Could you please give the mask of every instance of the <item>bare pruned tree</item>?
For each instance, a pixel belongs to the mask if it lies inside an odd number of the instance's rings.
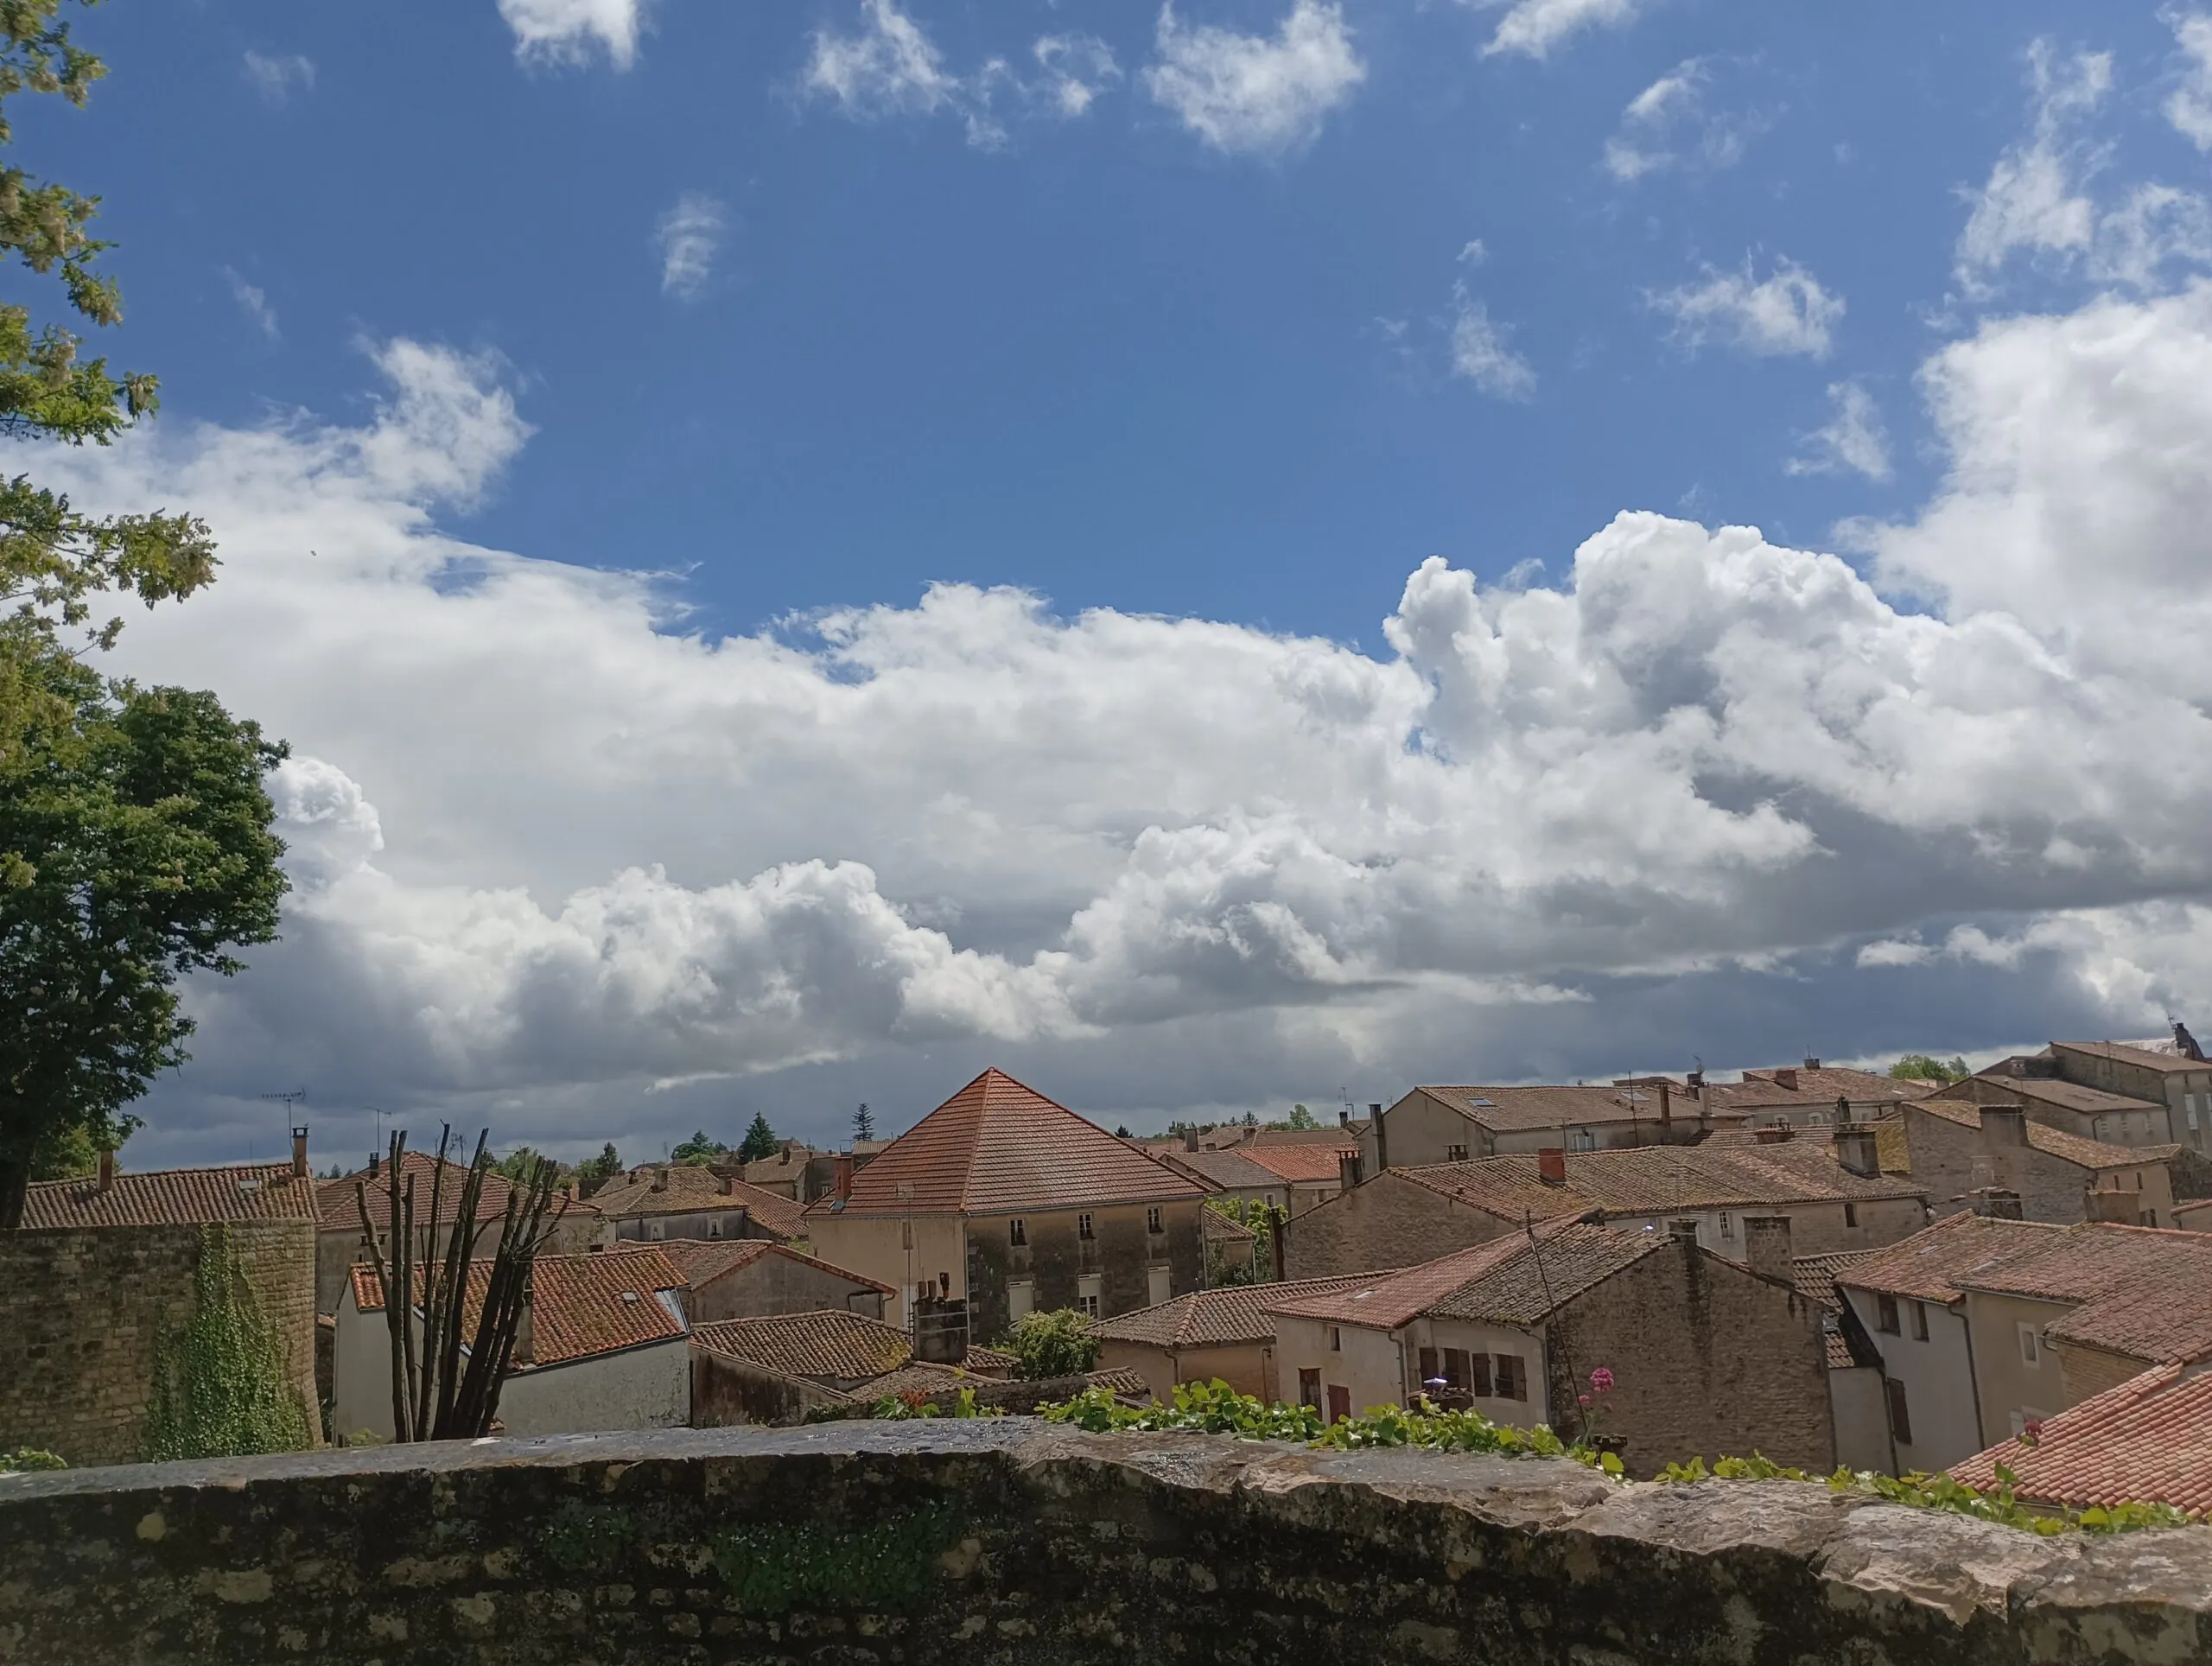
[[[406,1132],[393,1133],[374,1215],[367,1180],[355,1182],[357,1208],[384,1297],[391,1343],[394,1439],[400,1441],[476,1438],[489,1434],[531,1293],[533,1262],[567,1208],[567,1193],[556,1192],[556,1165],[541,1159],[524,1179],[510,1184],[503,1218],[480,1218],[483,1188],[493,1165],[487,1149],[488,1129],[480,1133],[474,1159],[453,1187],[452,1224],[441,1252],[436,1232],[447,1199],[450,1124],[443,1128],[431,1173],[427,1215],[416,1216],[416,1175],[404,1172]],[[483,1234],[496,1224],[500,1234],[488,1266],[479,1271],[476,1250]],[[463,1341],[474,1307],[474,1339]]]

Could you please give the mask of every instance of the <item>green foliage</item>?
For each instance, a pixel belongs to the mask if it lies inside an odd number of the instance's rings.
[[[926,1390],[912,1389],[899,1395],[887,1395],[877,1401],[868,1415],[872,1420],[893,1421],[947,1417],[961,1420],[1006,1415],[1001,1408],[979,1405],[973,1388],[958,1388],[948,1410],[940,1397]]]
[[[1949,1083],[1966,1079],[1972,1072],[1962,1057],[1955,1057],[1946,1063],[1923,1052],[1904,1055],[1891,1066],[1888,1073],[1893,1078],[1905,1080],[1931,1080]]]
[[[1708,1468],[1701,1457],[1667,1466],[1656,1478],[1664,1483],[1695,1483],[1708,1479],[1824,1481],[1833,1492],[1866,1494],[1891,1504],[1967,1515],[2050,1537],[2071,1530],[2112,1533],[2188,1524],[2192,1517],[2172,1505],[2133,1502],[2106,1508],[2052,1511],[2023,1504],[2017,1496],[2018,1476],[2002,1466],[1997,1466],[1998,1486],[1983,1491],[1945,1474],[1913,1472],[1901,1477],[1840,1468],[1825,1478],[1777,1464],[1757,1453],[1748,1459],[1723,1457]]]
[[[759,1613],[783,1613],[794,1608],[857,1607],[881,1610],[917,1606],[933,1592],[938,1580],[937,1558],[957,1541],[963,1523],[958,1509],[949,1502],[939,1502],[858,1529],[814,1522],[790,1524],[749,1523],[725,1528],[709,1544],[715,1567],[737,1610]]]
[[[756,1113],[741,1140],[736,1154],[742,1161],[750,1162],[776,1156],[781,1148],[781,1141],[762,1114]]]
[[[307,1413],[289,1377],[282,1340],[246,1282],[235,1244],[225,1226],[205,1228],[194,1283],[195,1312],[183,1327],[161,1339],[156,1348],[152,1402],[143,1436],[144,1455],[148,1461],[302,1450],[314,1444]]]
[[[1297,1103],[1293,1108],[1286,1127],[1291,1130],[1313,1130],[1321,1128],[1321,1123],[1306,1104]]]
[[[585,1160],[578,1165],[575,1173],[582,1196],[588,1197],[624,1172],[624,1166],[615,1146],[611,1141],[605,1144],[600,1155]]]
[[[557,1175],[573,1174],[575,1170],[564,1170],[563,1165],[524,1144],[491,1165],[492,1171],[514,1184],[527,1185],[536,1174],[541,1164],[552,1163]]]
[[[30,1179],[37,1180],[86,1178],[96,1173],[102,1150],[119,1150],[130,1134],[143,1125],[143,1119],[133,1115],[115,1114],[94,1122],[83,1121],[49,1127],[33,1150]]]
[[[570,1497],[551,1513],[538,1535],[538,1548],[548,1561],[559,1570],[571,1575],[610,1573],[636,1536],[636,1524],[627,1511],[612,1505],[591,1504]]]
[[[1216,1195],[1205,1199],[1205,1206],[1254,1232],[1255,1241],[1250,1259],[1244,1259],[1241,1247],[1208,1242],[1208,1288],[1272,1282],[1273,1267],[1273,1237],[1281,1211],[1275,1205],[1226,1195]]]
[[[729,1148],[725,1143],[710,1138],[702,1129],[690,1138],[677,1144],[671,1152],[671,1160],[675,1163],[690,1166],[706,1166],[727,1154]]]
[[[864,1101],[857,1106],[852,1120],[853,1138],[857,1141],[872,1141],[876,1137],[874,1120],[868,1104]]]
[[[1102,1345],[1090,1329],[1089,1320],[1079,1310],[1033,1311],[1023,1317],[997,1345],[1014,1354],[1018,1361],[1016,1375],[1025,1380],[1042,1380],[1085,1373],[1094,1369]]]
[[[21,1447],[10,1450],[0,1450],[0,1474],[60,1470],[68,1467],[67,1461],[55,1453],[38,1448]]]

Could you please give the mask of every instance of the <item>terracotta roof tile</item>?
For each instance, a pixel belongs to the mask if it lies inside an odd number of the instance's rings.
[[[109,1191],[102,1192],[96,1179],[33,1182],[28,1187],[22,1225],[29,1229],[81,1228],[127,1225],[192,1224],[251,1220],[317,1220],[317,1205],[313,1180],[294,1178],[289,1162],[276,1165],[227,1167],[118,1173]]]
[[[412,1179],[417,1224],[429,1224],[434,1181],[438,1193],[437,1220],[442,1224],[455,1218],[467,1166],[448,1160],[442,1162],[430,1153],[410,1150],[403,1154],[402,1179]],[[381,1227],[386,1224],[389,1203],[378,1204],[384,1181],[365,1168],[340,1179],[319,1181],[316,1187],[321,1219],[326,1230],[359,1229],[356,1185],[365,1184],[372,1217]],[[478,1221],[495,1221],[503,1218],[512,1187],[505,1178],[493,1172],[485,1176],[476,1213]],[[594,1205],[570,1198],[567,1211],[596,1212]]]
[[[645,1167],[604,1187],[593,1197],[592,1205],[608,1218],[630,1218],[662,1215],[746,1209],[749,1218],[775,1237],[788,1238],[804,1236],[803,1211],[795,1201],[733,1177],[728,1179],[701,1165],[670,1164]],[[666,1185],[656,1190],[655,1175],[664,1172]]]
[[[1334,1291],[1268,1302],[1268,1313],[1394,1330],[1426,1313],[1514,1324],[1530,1324],[1670,1241],[1664,1234],[1624,1233],[1574,1221],[1537,1230],[1535,1244],[1515,1233],[1394,1274],[1372,1275]]]
[[[1287,1183],[1279,1175],[1255,1160],[1247,1149],[1191,1152],[1179,1148],[1155,1153],[1158,1160],[1183,1173],[1190,1174],[1211,1189],[1243,1191],[1279,1188]]]
[[[1832,1107],[1840,1097],[1857,1105],[1904,1103],[1919,1099],[1934,1091],[1926,1084],[1846,1067],[1825,1066],[1813,1068],[1786,1066],[1742,1071],[1739,1083],[1717,1084],[1726,1103],[1749,1108],[1770,1105],[1789,1107],[1806,1104]],[[1795,1083],[1787,1088],[1777,1078],[1778,1071]]]
[[[1275,1335],[1275,1325],[1265,1308],[1271,1303],[1355,1287],[1373,1281],[1375,1273],[1255,1285],[1229,1286],[1175,1296],[1166,1302],[1097,1321],[1090,1328],[1102,1339],[1155,1345],[1170,1349],[1267,1344]]]
[[[2111,1092],[2054,1078],[2034,1078],[1991,1072],[1983,1072],[1974,1080],[1999,1084],[2004,1093],[2049,1103],[2083,1115],[2117,1112],[2157,1112],[2164,1107],[2150,1101]],[[1956,1101],[1971,1091],[1954,1084],[1933,1097],[1942,1101]]]
[[[1014,1212],[1199,1198],[1206,1188],[1135,1147],[995,1069],[988,1070],[884,1149],[855,1175],[849,1199],[819,1199],[808,1211],[881,1215]]]
[[[2212,1512],[2212,1371],[2162,1364],[2044,1421],[2036,1445],[2011,1440],[1954,1467],[1952,1475],[1967,1485],[1986,1489],[1996,1485],[1995,1468],[2001,1464],[2018,1476],[2018,1494],[2034,1502],[2081,1508],[2138,1501],[2164,1503],[2197,1515]]]
[[[532,1362],[529,1369],[541,1369],[684,1335],[687,1328],[676,1294],[685,1286],[682,1274],[658,1248],[536,1257],[532,1273]],[[494,1262],[481,1258],[470,1262],[464,1307],[464,1337],[473,1336]],[[364,1313],[384,1311],[384,1292],[373,1268],[357,1264],[349,1269],[356,1307]]]
[[[1961,1299],[1960,1281],[1971,1275],[1984,1275],[2012,1261],[2038,1254],[2068,1230],[2056,1224],[1987,1218],[1969,1214],[1953,1215],[1897,1243],[1873,1251],[1835,1275],[1838,1284],[1948,1304]]]
[[[2135,1167],[2161,1160],[2151,1149],[2118,1145],[2082,1136],[2028,1120],[2024,1126],[2029,1148],[2088,1170],[2101,1171]],[[1920,1101],[1913,1109],[1958,1126],[1979,1131],[1983,1128],[1983,1110],[1999,1108],[1936,1097]]]
[[[1541,1219],[1601,1209],[1616,1215],[1663,1214],[1670,1211],[1749,1208],[1826,1200],[1863,1201],[1924,1196],[1924,1189],[1890,1178],[1862,1177],[1841,1167],[1821,1141],[1795,1141],[1764,1146],[1670,1146],[1564,1154],[1566,1184],[1554,1186],[1541,1180],[1536,1154],[1515,1154],[1473,1162],[1392,1169],[1390,1173],[1509,1219]]]
[[[1793,1264],[1794,1282],[1801,1293],[1832,1310],[1840,1306],[1841,1299],[1836,1288],[1838,1275],[1863,1261],[1876,1251],[1859,1250],[1795,1258]]]
[[[1349,1143],[1339,1146],[1308,1145],[1247,1148],[1243,1153],[1254,1163],[1285,1182],[1306,1185],[1337,1181],[1341,1175],[1341,1154],[1357,1150],[1357,1146]]]
[[[1019,1366],[1019,1358],[1010,1352],[979,1345],[970,1345],[963,1358],[962,1368],[971,1373],[987,1376],[1010,1376]]]
[[[693,1333],[695,1345],[707,1351],[791,1375],[836,1383],[865,1383],[908,1364],[912,1345],[906,1332],[892,1325],[841,1309],[823,1309],[808,1313],[715,1321],[697,1326]]]
[[[696,1289],[727,1274],[772,1256],[809,1266],[888,1296],[896,1294],[893,1287],[791,1249],[789,1245],[767,1239],[704,1240],[671,1239],[654,1244],[682,1274],[690,1288]]]
[[[1128,1369],[1094,1370],[1086,1375],[1086,1380],[1092,1388],[1103,1388],[1120,1397],[1148,1400],[1151,1393],[1148,1382],[1141,1372]]]
[[[1462,1113],[1481,1126],[1497,1131],[1525,1131],[1559,1128],[1633,1122],[1656,1123],[1660,1113],[1656,1087],[1535,1085],[1512,1087],[1427,1085],[1417,1090]],[[1694,1121],[1697,1106],[1685,1094],[1673,1096],[1673,1115]]]

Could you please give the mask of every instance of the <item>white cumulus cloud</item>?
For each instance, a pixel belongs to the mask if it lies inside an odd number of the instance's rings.
[[[645,0],[499,0],[499,11],[515,37],[517,55],[526,60],[555,65],[582,65],[601,52],[617,69],[627,69],[634,61],[645,22]]]
[[[992,111],[992,94],[1011,73],[1003,61],[994,58],[969,77],[954,73],[923,27],[893,0],[861,0],[860,28],[851,33],[817,29],[802,78],[803,89],[855,121],[949,113],[962,118],[969,143],[982,149],[995,149],[1007,142],[1005,128]]]
[[[1758,117],[1711,109],[1709,98],[1717,68],[1708,58],[1686,59],[1653,81],[1628,103],[1603,153],[1604,166],[1615,179],[1628,184],[1651,174],[1675,169],[1726,169],[1741,160],[1748,140],[1763,124]]]
[[[1096,36],[1082,34],[1058,34],[1038,38],[1032,51],[1042,75],[1035,93],[1060,115],[1070,118],[1084,115],[1103,90],[1121,80],[1122,75],[1109,47]]]
[[[699,295],[712,276],[713,264],[727,232],[727,207],[711,194],[699,192],[683,192],[656,223],[654,244],[661,262],[663,291],[688,300]]]
[[[2164,105],[2164,111],[2171,125],[2201,149],[2212,151],[2212,14],[2168,12],[2164,16],[2175,33],[2183,63],[2177,84]]]
[[[1712,344],[1755,355],[1826,357],[1833,347],[1834,333],[1847,308],[1843,297],[1829,293],[1808,270],[1786,259],[1778,261],[1767,278],[1757,279],[1749,257],[1740,273],[1707,268],[1701,280],[1652,296],[1652,306],[1674,320],[1675,340],[1692,351]]]
[[[1853,473],[1878,482],[1891,478],[1891,466],[1887,433],[1873,398],[1859,382],[1848,380],[1830,384],[1827,391],[1832,409],[1831,421],[1804,437],[1803,448],[1784,464],[1787,473],[1798,475]]]
[[[1149,94],[1208,144],[1228,153],[1278,155],[1312,142],[1329,114],[1345,103],[1367,76],[1339,5],[1316,0],[1295,0],[1292,9],[1273,35],[1247,35],[1215,25],[1189,26],[1179,21],[1170,5],[1162,8],[1156,34],[1157,60],[1143,73]]]

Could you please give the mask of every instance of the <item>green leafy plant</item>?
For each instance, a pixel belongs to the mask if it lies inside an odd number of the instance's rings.
[[[1955,1057],[1947,1062],[1923,1053],[1912,1053],[1903,1056],[1891,1067],[1889,1074],[1892,1078],[1905,1080],[1929,1080],[1949,1083],[1963,1080],[1972,1073],[1963,1057]]]
[[[152,1401],[143,1438],[148,1461],[302,1450],[314,1445],[308,1414],[289,1376],[283,1342],[246,1281],[237,1248],[227,1228],[219,1224],[206,1227],[194,1280],[194,1312],[184,1325],[162,1337],[156,1345]]]
[[[0,1450],[0,1474],[66,1469],[68,1466],[61,1457],[51,1452],[32,1447],[21,1447],[10,1450]]]
[[[1980,1491],[1943,1473],[1910,1472],[1901,1478],[1844,1467],[1824,1478],[1797,1468],[1780,1466],[1756,1453],[1750,1458],[1721,1457],[1708,1468],[1701,1457],[1667,1466],[1656,1478],[1666,1483],[1696,1483],[1710,1479],[1822,1481],[1835,1493],[1860,1493],[1906,1507],[1948,1511],[2000,1523],[2047,1537],[2073,1530],[2107,1533],[2184,1525],[2194,1518],[2170,1504],[2133,1502],[2079,1510],[2052,1510],[2024,1504],[2017,1497],[2018,1475],[2005,1466],[1996,1466],[1997,1487]]]
[[[1021,1318],[998,1345],[1017,1357],[1017,1377],[1033,1381],[1085,1374],[1095,1368],[1102,1344],[1092,1332],[1087,1317],[1077,1309],[1033,1311]]]
[[[1208,1243],[1208,1288],[1271,1282],[1273,1264],[1273,1237],[1284,1216],[1277,1205],[1232,1196],[1220,1195],[1207,1198],[1205,1206],[1252,1231],[1255,1241],[1248,1259],[1240,1246]]]
[[[794,1523],[747,1523],[726,1528],[709,1542],[715,1568],[737,1609],[751,1612],[779,1613],[798,1607],[855,1606],[882,1609],[912,1607],[928,1598],[938,1579],[935,1559],[959,1538],[963,1519],[956,1505],[940,1501],[861,1529],[814,1522]]]

